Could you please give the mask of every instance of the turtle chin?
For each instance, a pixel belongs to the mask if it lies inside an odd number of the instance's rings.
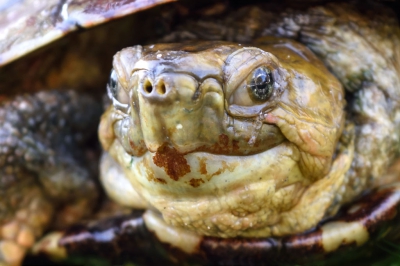
[[[280,214],[292,208],[298,201],[305,189],[309,184],[309,180],[303,177],[297,164],[299,155],[296,147],[289,142],[285,141],[275,147],[259,153],[245,156],[241,155],[225,155],[199,151],[182,154],[173,147],[166,145],[162,146],[155,152],[148,151],[142,156],[132,159],[117,142],[110,151],[111,155],[118,154],[119,165],[124,165],[123,171],[134,188],[143,199],[161,213],[166,223],[194,231],[198,234],[214,236],[228,237],[254,235],[261,227],[265,236],[273,233],[264,231],[279,221]]]

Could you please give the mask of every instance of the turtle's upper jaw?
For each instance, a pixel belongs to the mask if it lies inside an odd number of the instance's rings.
[[[100,128],[100,138],[105,149],[122,166],[127,177],[140,196],[161,212],[168,223],[196,230],[203,234],[225,236],[248,235],[270,235],[290,231],[291,226],[280,220],[281,213],[290,211],[299,201],[306,188],[329,173],[335,148],[342,129],[344,118],[343,109],[344,103],[343,90],[340,84],[309,51],[295,43],[287,46],[260,44],[256,47],[244,47],[238,44],[219,42],[204,42],[196,44],[169,44],[127,48],[118,53],[114,58],[114,66],[108,86],[109,95],[113,101],[113,107],[104,115]],[[311,223],[317,222],[329,204],[328,195],[314,212],[319,214]],[[320,181],[318,190],[325,190]],[[270,229],[281,222],[278,229]],[[300,217],[289,218],[291,222]],[[296,230],[306,229],[300,226]]]
[[[170,66],[161,63],[156,67],[161,68],[168,67],[172,72],[165,72],[158,75],[153,74],[158,71],[151,69],[138,71],[133,74],[138,76],[138,87],[137,96],[138,110],[141,115],[140,120],[144,141],[149,151],[156,152],[162,145],[169,145],[177,149],[178,153],[187,153],[199,149],[205,150],[215,148],[219,143],[219,139],[225,137],[226,139],[222,146],[228,154],[234,151],[234,147],[227,134],[226,129],[226,117],[224,107],[224,97],[221,85],[215,78],[209,77],[202,82],[192,75],[175,71]],[[240,147],[236,144],[236,150]]]
[[[163,146],[169,146],[184,154],[196,151],[203,151],[215,154],[234,155],[241,155],[252,154],[267,150],[281,143],[285,138],[277,126],[263,123],[262,110],[252,110],[248,107],[251,112],[243,116],[232,115],[226,111],[231,102],[235,103],[235,97],[243,92],[236,93],[230,102],[226,100],[224,88],[225,72],[234,66],[229,66],[224,63],[230,55],[241,47],[233,44],[218,47],[214,44],[194,53],[186,51],[164,50],[158,50],[157,46],[152,49],[142,51],[142,57],[133,64],[128,65],[132,69],[126,70],[127,64],[119,65],[123,59],[132,54],[132,49],[125,50],[116,58],[115,71],[122,69],[130,73],[129,83],[120,94],[126,91],[130,96],[126,95],[126,103],[131,99],[131,107],[130,112],[137,132],[133,135],[144,137],[141,145],[151,152],[155,152]],[[244,86],[250,70],[241,77]],[[127,150],[132,149],[132,144],[128,143]],[[118,100],[123,97],[117,95]],[[119,86],[116,81],[114,86]],[[247,88],[244,88],[247,95]],[[271,96],[271,105],[273,100]]]
[[[185,73],[181,67],[172,65],[167,62],[161,62],[154,67],[135,71],[133,75],[138,80],[137,93],[137,104],[144,141],[149,151],[156,152],[161,146],[166,145],[172,146],[180,153],[187,153],[195,151],[204,151],[228,155],[253,153],[268,149],[282,142],[284,138],[277,127],[265,124],[265,128],[261,129],[262,125],[258,125],[255,118],[248,121],[237,121],[241,126],[246,128],[246,134],[238,133],[234,123],[236,119],[229,116],[225,111],[224,94],[221,81],[216,78],[222,76],[213,74],[218,70],[214,67],[198,63],[197,67],[204,69],[205,77],[199,77],[189,72]],[[163,69],[164,73],[158,70]]]

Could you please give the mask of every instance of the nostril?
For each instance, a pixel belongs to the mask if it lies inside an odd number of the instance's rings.
[[[150,79],[149,78],[145,78],[142,83],[142,93],[148,97],[154,98],[161,97],[159,96],[164,97],[168,94],[169,90],[169,84],[162,79],[159,79],[154,82]]]
[[[149,80],[147,80],[144,84],[144,86],[143,87],[145,92],[150,93],[153,91],[153,87]]]
[[[166,87],[164,83],[162,82],[161,81],[159,85],[158,83],[157,90],[158,94],[162,95],[166,93]]]

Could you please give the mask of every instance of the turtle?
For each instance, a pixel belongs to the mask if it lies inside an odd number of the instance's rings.
[[[143,44],[131,43],[115,55],[107,87],[109,105],[99,121],[99,140],[104,151],[100,161],[100,180],[107,195],[120,204],[135,209],[132,213],[82,226],[75,226],[61,233],[50,234],[35,246],[34,252],[45,252],[60,256],[83,253],[115,257],[145,256],[152,261],[160,257],[179,264],[183,259],[203,264],[270,264],[274,262],[303,262],[334,255],[344,249],[356,249],[373,239],[398,239],[397,217],[400,195],[397,155],[399,142],[398,97],[400,90],[399,49],[400,31],[396,15],[380,3],[320,3],[277,4],[267,3],[226,10],[226,2],[198,12],[176,6],[185,18],[175,26],[163,25],[167,34],[155,40],[153,36],[145,36]],[[2,121],[12,125],[2,128],[5,162],[4,195],[18,195],[13,191],[25,176],[35,175],[28,180],[40,180],[42,207],[32,200],[33,211],[50,209],[34,233],[39,236],[49,222],[50,213],[62,205],[68,210],[57,213],[53,228],[69,226],[97,201],[98,185],[90,176],[97,175],[96,170],[85,172],[81,163],[93,161],[93,145],[90,141],[99,101],[70,91],[58,92],[50,91],[5,101]],[[19,264],[25,250],[10,252],[10,243],[29,248],[35,240],[26,241],[26,228],[33,219],[11,211],[11,222],[3,223],[2,232],[16,232],[11,238],[3,233],[0,256],[5,263]],[[89,25],[99,17],[115,17],[114,7],[124,15],[132,11],[129,1],[101,3],[85,1],[76,5],[89,15]],[[62,18],[74,18],[75,2],[63,2],[54,9]],[[27,115],[46,105],[44,118],[32,119]],[[31,132],[32,128],[46,134],[21,140],[17,137]],[[88,85],[81,75],[74,80],[82,88]],[[70,69],[97,61],[74,65],[75,56],[71,56]],[[48,172],[68,181],[69,188]],[[26,155],[19,164],[13,164],[21,153]],[[86,25],[74,19],[66,25]],[[138,9],[160,3],[149,1]],[[73,115],[80,111],[85,115],[85,120]],[[4,60],[17,55],[5,53]],[[45,120],[56,121],[48,125],[42,125]],[[23,176],[14,180],[14,171]],[[17,199],[12,204],[27,204]],[[22,230],[16,230],[15,219]],[[55,77],[48,75],[47,84]],[[86,150],[82,142],[89,142]],[[71,199],[77,206],[70,207]]]

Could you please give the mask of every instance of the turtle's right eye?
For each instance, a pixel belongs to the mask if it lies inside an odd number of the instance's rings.
[[[107,86],[107,93],[113,104],[115,108],[125,112],[129,106],[129,98],[126,92],[120,85],[118,81],[118,77],[114,69],[111,70],[111,71],[109,80]]]
[[[116,94],[117,88],[117,77],[116,73],[114,69],[112,69],[110,75],[110,76],[107,87],[109,93],[112,93],[114,95]]]

